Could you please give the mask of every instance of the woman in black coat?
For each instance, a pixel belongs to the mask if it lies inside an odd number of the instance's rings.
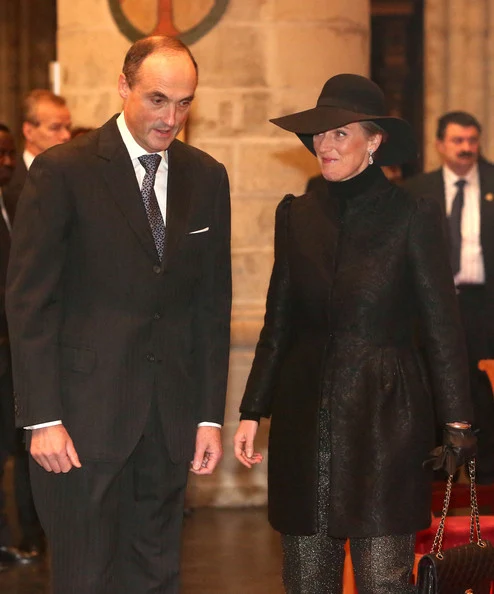
[[[440,211],[434,201],[417,200],[389,182],[377,165],[399,164],[415,156],[415,144],[407,122],[385,116],[384,99],[379,87],[364,77],[344,73],[328,80],[314,109],[272,120],[276,125],[295,133],[317,157],[326,183],[301,197],[286,196],[276,211],[275,262],[268,294],[265,320],[241,407],[241,422],[235,437],[235,455],[247,468],[263,460],[254,450],[254,440],[260,416],[272,417],[269,444],[269,519],[274,528],[282,533],[285,588],[291,594],[341,594],[345,539],[349,538],[359,594],[397,594],[415,591],[410,583],[416,531],[430,525],[431,469],[422,466],[434,444],[435,418],[445,426],[445,440],[435,464],[455,468],[475,452],[475,438],[469,429],[472,418],[465,353]],[[420,322],[427,361],[416,345],[414,330]]]

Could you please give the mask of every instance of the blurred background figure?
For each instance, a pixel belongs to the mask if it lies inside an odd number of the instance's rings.
[[[23,155],[17,158],[15,170],[3,193],[4,208],[8,214],[10,224],[14,223],[18,199],[23,188],[28,171],[35,157],[53,146],[64,143],[71,139],[71,116],[64,98],[46,89],[35,89],[25,96],[22,129],[24,140]],[[14,464],[14,484],[15,500],[21,533],[21,540],[18,553],[32,560],[40,556],[45,548],[43,531],[40,525],[32,497],[29,473],[29,459],[24,440],[24,433],[21,429],[15,430],[13,416],[10,431],[15,431]]]
[[[478,360],[494,358],[494,166],[480,156],[481,125],[473,115],[462,111],[452,111],[439,117],[436,135],[436,147],[442,161],[442,167],[434,171],[417,175],[406,182],[405,186],[412,194],[429,198],[439,203],[444,214],[445,231],[448,237],[451,263],[466,339],[469,358],[470,384],[476,425],[479,430],[478,439],[477,481],[481,484],[494,484],[494,401],[490,384],[486,375],[478,370]]]
[[[22,131],[25,143],[22,158],[18,158],[16,169],[11,181],[5,191],[5,200],[6,206],[12,218],[15,216],[16,204],[23,187],[29,169],[35,157],[53,146],[64,143],[71,139],[71,115],[64,98],[55,94],[51,91],[46,89],[35,89],[24,98]]]
[[[19,563],[23,564],[28,563],[36,558],[29,553],[13,547],[12,536],[5,510],[5,492],[3,488],[3,479],[6,461],[15,448],[15,429],[13,395],[10,352],[5,309],[5,287],[7,267],[10,249],[10,239],[11,223],[3,201],[3,189],[10,181],[14,172],[16,159],[14,139],[8,127],[0,123],[0,279],[0,571],[11,564]]]

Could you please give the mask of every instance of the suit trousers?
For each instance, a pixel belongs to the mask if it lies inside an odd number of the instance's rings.
[[[53,594],[178,594],[181,538],[183,518],[184,495],[188,473],[188,462],[173,463],[168,456],[156,407],[152,406],[144,433],[130,457],[122,462],[99,460],[81,460],[82,467],[63,474],[48,473],[31,458],[31,474],[34,498],[42,525],[46,533],[51,554]]]
[[[305,536],[282,535],[283,561],[283,582],[287,594],[341,594],[343,587],[343,570],[345,558],[345,539],[331,537],[327,521],[326,504],[330,484],[329,412],[322,409],[320,419],[320,432],[318,513],[319,529],[315,535]],[[415,534],[360,538],[350,538],[350,546],[356,583],[359,594],[413,594],[417,589],[410,583],[414,560]]]
[[[9,456],[13,451],[14,445],[15,425],[12,382],[10,373],[0,376],[0,546],[8,546],[12,545],[12,536],[6,511],[6,495],[4,487],[5,483],[4,478],[5,466]]]
[[[0,448],[0,546],[12,546],[12,536],[9,524],[9,521],[6,510],[6,495],[4,487],[4,479],[5,467],[8,457],[8,453],[4,450]]]
[[[490,330],[494,322],[490,318],[486,292],[484,286],[470,285],[459,285],[458,290],[458,300],[467,346],[471,394],[475,419],[475,426],[478,430],[477,481],[482,484],[494,483],[494,399],[490,383],[486,374],[478,370],[478,363],[479,359],[494,358],[494,333]]]

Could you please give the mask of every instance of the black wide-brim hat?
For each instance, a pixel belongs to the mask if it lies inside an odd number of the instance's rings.
[[[339,74],[329,79],[325,84],[314,108],[270,120],[274,124],[297,135],[306,147],[315,155],[312,136],[356,122],[373,121],[386,132],[386,136],[374,156],[374,161],[379,165],[397,165],[411,160],[417,157],[417,147],[411,126],[403,119],[386,115],[384,94],[377,84],[365,77],[353,74]]]

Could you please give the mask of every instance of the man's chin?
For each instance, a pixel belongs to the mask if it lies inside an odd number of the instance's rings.
[[[472,158],[468,157],[470,158],[459,158],[456,163],[458,167],[466,168],[473,167],[476,162],[477,162],[477,158]]]
[[[0,173],[0,188],[6,185],[10,182],[13,172],[9,171],[10,172],[4,172]]]
[[[153,147],[155,152],[166,151],[170,145],[175,139],[175,135],[172,131],[168,134],[159,134],[155,133],[153,134],[154,138],[152,143],[150,143]]]

